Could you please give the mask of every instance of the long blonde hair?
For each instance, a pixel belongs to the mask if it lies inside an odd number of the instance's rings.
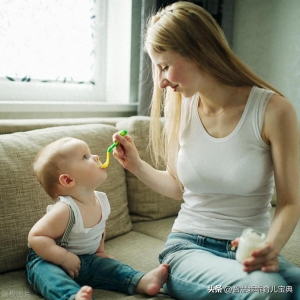
[[[281,95],[281,93],[250,70],[231,50],[221,29],[211,15],[205,10],[199,6],[189,2],[180,1],[166,7],[155,14],[148,21],[145,37],[144,46],[145,50],[152,49],[158,52],[169,51],[173,51],[194,61],[197,66],[215,78],[220,82],[229,86],[255,86],[272,90]],[[180,127],[182,98],[180,93],[175,93],[170,89],[164,91],[159,87],[158,76],[158,71],[153,65],[153,93],[151,103],[150,140],[150,147],[152,156],[157,166],[162,164],[166,166],[172,175],[177,179],[176,162],[177,153],[179,148],[178,141],[178,136]],[[159,120],[164,115],[164,124]],[[163,135],[164,143],[160,143]]]

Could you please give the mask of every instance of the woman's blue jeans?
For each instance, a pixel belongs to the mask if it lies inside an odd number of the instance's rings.
[[[77,293],[84,284],[96,289],[102,289],[116,291],[128,294],[134,294],[136,287],[138,283],[145,273],[134,270],[129,266],[121,262],[114,259],[102,258],[96,255],[80,255],[78,256],[81,261],[81,268],[78,276],[74,280],[60,267],[44,260],[37,255],[33,250],[30,250],[27,259],[27,264],[26,268],[27,278],[31,286],[36,293],[44,296],[47,300],[66,299],[74,299]]]
[[[281,255],[279,258],[279,271],[270,273],[259,271],[254,271],[248,274],[242,270],[242,265],[235,260],[235,251],[236,251],[229,240],[218,240],[198,235],[194,235],[177,232],[173,232],[169,236],[164,248],[159,255],[159,259],[161,263],[166,263],[170,265],[169,270],[170,273],[168,281],[163,287],[169,295],[175,299],[189,300],[206,299],[267,299],[300,299],[300,269],[286,260]]]

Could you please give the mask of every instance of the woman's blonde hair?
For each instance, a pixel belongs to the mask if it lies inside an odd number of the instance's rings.
[[[33,169],[36,176],[45,191],[52,199],[56,199],[59,195],[59,188],[60,184],[59,181],[59,177],[62,173],[62,169],[65,168],[68,160],[68,155],[62,151],[62,145],[66,143],[73,138],[62,138],[46,146],[38,152],[35,158],[33,165]]]
[[[220,82],[229,86],[255,86],[272,90],[281,95],[281,93],[250,70],[231,50],[221,29],[211,15],[205,10],[199,6],[189,2],[180,1],[166,7],[155,14],[148,21],[145,37],[144,46],[145,50],[152,49],[158,52],[169,51],[173,51],[192,60],[200,68],[215,78]],[[178,139],[181,116],[181,103],[182,99],[180,93],[175,93],[170,89],[164,90],[159,87],[158,74],[158,70],[152,65],[153,75],[153,92],[151,104],[150,143],[150,147],[152,155],[157,166],[162,164],[167,166],[170,173],[177,179],[176,164],[177,153],[179,148],[178,143]],[[160,117],[164,116],[164,125],[162,125]],[[165,143],[160,143],[162,135]]]

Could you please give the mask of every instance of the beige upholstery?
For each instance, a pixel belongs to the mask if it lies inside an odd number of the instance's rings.
[[[112,135],[120,129],[127,129],[133,138],[142,158],[150,163],[150,157],[147,148],[148,140],[149,118],[145,117],[132,117],[121,120],[108,118],[104,121],[87,119],[53,120],[16,120],[0,121],[0,132],[6,132],[0,136],[0,232],[1,236],[0,249],[0,300],[17,299],[22,298],[30,300],[43,298],[35,294],[27,283],[25,273],[26,256],[28,251],[27,246],[27,236],[30,229],[37,220],[45,213],[45,207],[53,202],[43,191],[32,171],[32,164],[34,156],[41,147],[59,138],[66,136],[72,136],[86,141],[90,147],[92,152],[99,155],[101,160],[105,161],[107,148],[112,144]],[[107,193],[111,206],[111,214],[107,223],[107,240],[105,244],[106,251],[124,262],[141,271],[148,271],[156,267],[159,263],[157,258],[171,229],[172,225],[180,207],[180,201],[175,201],[159,195],[149,189],[131,174],[123,169],[112,156],[111,161],[107,169],[108,179],[98,189]],[[282,252],[285,257],[300,267],[300,222],[296,230]],[[99,290],[95,290],[94,299],[110,300],[115,299],[170,299],[163,290],[156,297],[146,297],[142,295],[127,296],[121,293]],[[15,130],[20,132],[10,134]]]
[[[118,117],[114,118],[94,118],[70,119],[66,118],[60,119],[18,119],[14,120],[14,119],[1,120],[0,134],[7,134],[17,132],[22,132],[37,129],[52,127],[72,125],[99,124],[104,124],[113,125],[117,124],[115,123],[125,118]]]

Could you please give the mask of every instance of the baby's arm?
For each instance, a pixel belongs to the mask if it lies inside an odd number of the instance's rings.
[[[102,237],[100,244],[95,254],[99,256],[104,258],[108,258],[115,259],[114,257],[106,253],[105,254],[104,247],[105,236],[106,234],[106,230],[105,230]]]
[[[64,233],[66,229],[69,219],[70,211],[69,213],[69,208],[66,204],[62,203],[56,203],[53,207],[50,212],[43,216],[32,228],[29,233],[28,237],[28,241],[32,249],[43,259],[52,263],[60,266],[73,278],[77,276],[79,272],[80,266],[80,261],[77,255],[67,251],[65,248],[61,247],[56,244],[55,239],[61,237]]]

